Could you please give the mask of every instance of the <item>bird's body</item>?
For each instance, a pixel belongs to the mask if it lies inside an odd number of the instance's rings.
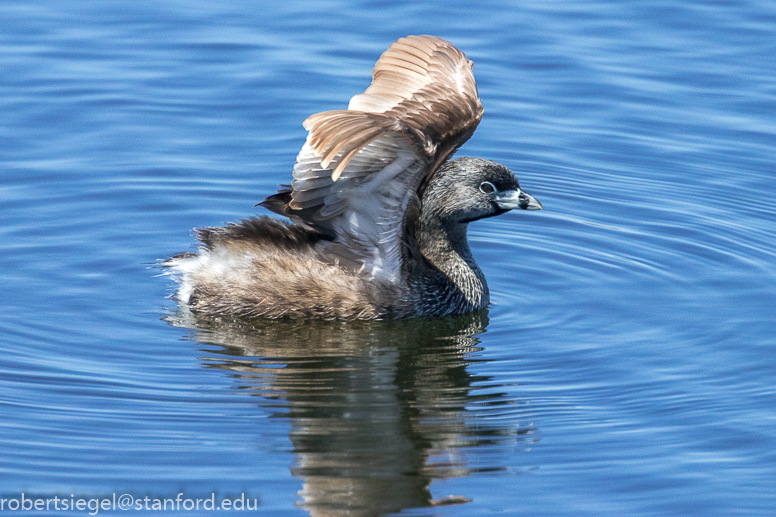
[[[195,312],[242,317],[374,319],[459,314],[483,308],[489,304],[488,286],[469,249],[466,233],[469,222],[519,208],[540,209],[540,203],[520,190],[516,177],[502,164],[469,157],[447,161],[457,148],[471,136],[483,113],[468,58],[448,42],[430,36],[411,36],[395,42],[376,63],[371,87],[351,100],[348,110],[322,112],[305,120],[308,137],[296,161],[293,182],[260,204],[290,219],[291,223],[261,216],[223,227],[196,230],[202,245],[198,253],[177,255],[163,264],[180,279],[177,299]]]

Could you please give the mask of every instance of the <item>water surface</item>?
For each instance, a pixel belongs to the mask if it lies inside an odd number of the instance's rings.
[[[776,5],[771,2],[448,2],[442,3],[318,2],[255,3],[37,1],[7,1],[0,5],[0,133],[0,483],[2,498],[131,494],[134,498],[241,497],[257,501],[259,515],[767,515],[776,511],[776,322],[776,188],[773,163],[776,140]],[[305,134],[300,122],[314,112],[345,107],[350,97],[366,88],[376,57],[399,36],[426,33],[445,37],[473,58],[486,116],[459,155],[487,157],[508,165],[546,210],[508,214],[471,225],[472,248],[491,285],[491,309],[461,318],[373,323],[259,322],[236,324],[192,320],[175,309],[170,281],[147,265],[194,246],[190,230],[262,213],[252,206],[287,181]]]

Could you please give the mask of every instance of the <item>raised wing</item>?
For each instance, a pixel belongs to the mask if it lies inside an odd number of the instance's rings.
[[[372,83],[365,92],[352,97],[347,110],[327,111],[310,116],[304,123],[308,137],[297,158],[292,186],[265,200],[262,205],[319,231],[330,238],[326,251],[345,263],[365,268],[375,277],[391,280],[398,279],[401,263],[401,246],[406,211],[412,201],[422,195],[423,187],[435,172],[476,129],[483,112],[472,72],[473,64],[462,52],[446,41],[433,36],[410,36],[393,43],[375,64]]]

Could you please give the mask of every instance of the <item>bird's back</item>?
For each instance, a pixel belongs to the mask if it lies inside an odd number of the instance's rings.
[[[404,288],[397,284],[387,284],[371,279],[366,275],[327,260],[320,253],[321,235],[296,225],[267,217],[257,217],[218,228],[208,228],[196,230],[201,246],[199,253],[177,255],[163,265],[179,279],[178,301],[196,312],[236,317],[374,319],[409,316],[414,311]]]

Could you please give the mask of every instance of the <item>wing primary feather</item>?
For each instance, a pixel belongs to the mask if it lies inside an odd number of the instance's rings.
[[[346,135],[342,135],[342,141],[327,151],[322,158],[321,162],[323,166],[328,167],[336,155],[345,148],[355,147],[357,150],[362,148],[381,134],[384,130],[380,128],[370,127],[364,129],[360,128],[356,131],[351,132]]]
[[[339,140],[346,141],[354,134],[363,131],[365,124],[369,124],[369,120],[365,118],[355,117],[349,119],[340,120],[338,125],[333,123],[329,128],[323,129],[316,128],[316,133],[320,135],[319,143],[314,145],[314,149],[317,154],[322,155],[328,149],[335,149],[339,143],[331,147],[332,141]],[[328,164],[321,163],[326,167]],[[330,153],[326,152],[327,156]]]
[[[344,170],[348,163],[355,154],[378,137],[379,133],[376,134],[376,135],[370,138],[366,141],[360,146],[356,147],[340,158],[332,174],[332,180],[337,181]]]

